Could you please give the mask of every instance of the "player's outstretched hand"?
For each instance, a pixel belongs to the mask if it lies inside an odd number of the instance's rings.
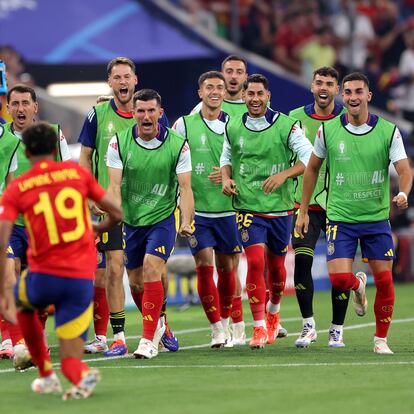
[[[222,192],[226,195],[230,196],[234,195],[238,195],[238,194],[236,190],[236,184],[234,180],[232,179],[227,179],[222,182]]]
[[[393,198],[392,202],[396,204],[398,208],[403,209],[404,209],[408,208],[408,200],[406,194],[402,192],[401,192]]]
[[[180,236],[184,237],[193,235],[194,230],[190,223],[183,223],[180,227],[178,232]]]
[[[208,179],[212,182],[216,184],[220,184],[222,182],[222,178],[221,171],[220,167],[213,167],[213,171],[208,177]]]
[[[90,201],[89,202],[89,207],[91,212],[96,216],[102,216],[106,213],[98,207],[94,202]]]
[[[16,307],[12,288],[5,288],[0,294],[0,313],[5,320],[13,324],[17,324]]]
[[[299,211],[295,225],[295,233],[298,234],[301,239],[303,239],[305,234],[308,232],[309,220],[309,215],[307,214],[301,214]]]
[[[279,173],[280,174],[276,174],[269,177],[263,182],[262,187],[262,188],[265,193],[266,194],[270,194],[282,185],[283,185],[286,180],[285,176],[283,174]]]
[[[94,222],[92,222],[92,228],[94,232],[95,238],[98,238],[98,241],[103,232],[100,226],[100,223]]]

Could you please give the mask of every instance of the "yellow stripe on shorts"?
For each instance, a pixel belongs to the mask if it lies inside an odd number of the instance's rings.
[[[180,209],[177,207],[174,212],[175,221],[175,225],[176,231],[177,233],[180,227]]]
[[[26,288],[26,278],[28,273],[28,269],[25,269],[21,274],[18,284],[18,300],[21,306],[25,308],[32,309],[33,309],[33,307],[28,300]]]
[[[86,331],[90,324],[92,320],[93,316],[93,302],[91,302],[87,309],[80,315],[74,319],[56,328],[56,332],[59,338],[64,339],[74,339],[82,335]]]

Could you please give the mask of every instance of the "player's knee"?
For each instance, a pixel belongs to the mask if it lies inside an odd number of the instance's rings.
[[[392,272],[390,271],[384,271],[386,272],[382,272],[374,274],[374,280],[376,287],[379,292],[382,292],[390,297],[393,293],[393,283]]]
[[[248,266],[250,271],[259,271],[263,268],[264,270],[264,258],[261,257],[256,255],[246,255],[247,257]]]
[[[213,262],[207,259],[201,258],[197,258],[195,259],[196,267],[204,267],[213,266]]]
[[[230,256],[228,258],[224,260],[219,260],[221,261],[216,263],[217,271],[220,273],[229,273],[233,271],[233,262]]]
[[[144,286],[143,282],[135,282],[131,283],[131,281],[129,281],[129,285],[132,292],[139,294],[143,292],[144,290]]]
[[[265,253],[264,246],[262,245],[253,245],[245,248],[245,252],[247,261],[249,266],[262,266],[264,267],[265,260],[264,251]]]
[[[149,260],[144,263],[143,270],[143,276],[144,282],[155,281],[161,281],[163,269],[157,263],[153,263],[153,262]]]
[[[295,249],[295,268],[297,268],[300,270],[304,268],[306,269],[310,269],[312,267],[314,254],[314,250],[308,247],[306,252],[303,252],[302,248]]]
[[[352,275],[351,271],[346,273],[329,273],[330,280],[333,288],[339,291],[345,291],[351,289],[353,285],[352,280]]]
[[[114,262],[111,263],[107,265],[107,270],[106,275],[109,280],[110,281],[115,279],[116,280],[123,280],[124,270],[123,264]]]
[[[268,254],[267,260],[268,268],[270,273],[275,276],[278,277],[282,277],[286,276],[285,260],[285,256],[269,255]]]

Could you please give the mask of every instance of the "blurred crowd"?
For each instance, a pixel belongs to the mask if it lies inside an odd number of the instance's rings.
[[[321,66],[335,66],[339,71],[341,76],[354,69],[363,71],[369,78],[374,96],[373,104],[414,123],[414,0],[229,0],[174,0],[191,14],[196,24],[204,26],[222,37],[231,39],[232,4],[237,3],[237,19],[239,23],[239,43],[241,47],[255,52],[275,61],[290,72],[301,76],[308,81],[314,69]]]

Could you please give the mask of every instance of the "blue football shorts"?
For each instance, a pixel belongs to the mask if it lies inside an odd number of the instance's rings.
[[[206,217],[195,215],[194,230],[193,236],[187,237],[187,241],[193,255],[205,248],[213,247],[215,251],[224,254],[230,254],[241,253],[242,247],[236,221],[236,215],[221,217]]]
[[[273,254],[280,256],[286,255],[290,238],[292,222],[292,215],[273,217],[269,217],[254,215],[250,213],[238,212],[237,215],[237,222],[241,240],[244,248],[260,243],[264,243]]]
[[[25,227],[15,224],[13,227],[9,242],[12,249],[15,257],[20,258],[22,265],[27,265],[27,258],[26,254],[28,247],[28,238]]]
[[[140,268],[143,264],[145,254],[151,254],[160,257],[166,262],[173,251],[178,229],[178,215],[173,213],[165,219],[155,224],[146,226],[131,226],[124,223],[124,247],[125,267],[128,269]]]
[[[67,277],[60,277],[55,275],[33,272],[24,271],[18,278],[15,288],[15,296],[17,304],[23,308],[30,309],[43,309],[52,304],[55,306],[55,327],[57,336],[62,339],[73,339],[79,337],[86,341],[88,328],[93,318],[93,297],[94,293],[93,280]]]
[[[349,223],[329,221],[327,224],[326,236],[327,240],[327,261],[339,258],[354,258],[355,256],[359,240],[361,248],[362,258],[366,260],[393,260],[395,257],[394,243],[393,243],[390,224],[388,220],[365,223]]]

